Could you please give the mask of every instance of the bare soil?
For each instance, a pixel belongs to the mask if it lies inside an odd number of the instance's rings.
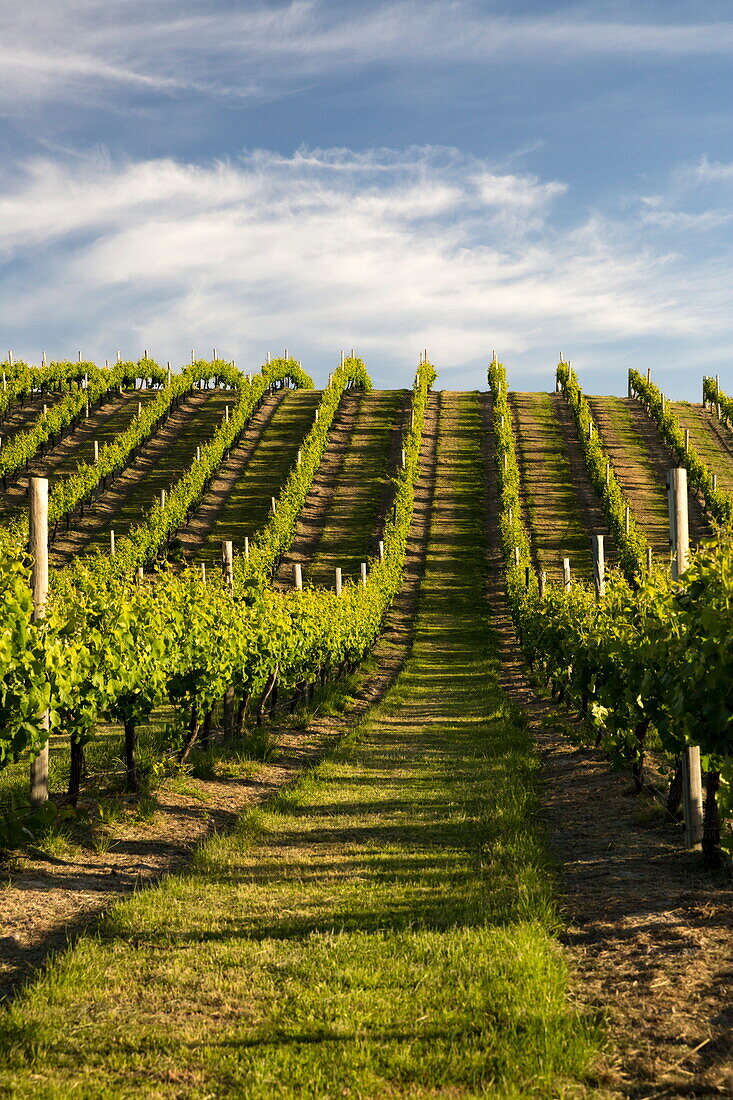
[[[603,754],[571,743],[574,722],[537,693],[530,682],[508,612],[497,524],[498,508],[490,417],[490,395],[484,398],[488,553],[487,594],[502,655],[500,677],[505,690],[523,709],[538,746],[544,769],[544,809],[550,842],[555,856],[567,927],[563,938],[576,979],[574,993],[578,1001],[606,1013],[612,1049],[598,1070],[604,1095],[651,1099],[733,1096],[733,885],[729,873],[703,874],[698,855],[683,850],[681,829],[665,824],[662,812],[650,799],[633,795],[629,776],[612,772]]]
[[[135,799],[130,800],[128,818],[114,829],[114,840],[109,849],[100,851],[80,837],[77,853],[60,858],[48,858],[36,850],[13,856],[0,865],[0,997],[10,997],[43,963],[45,959],[92,926],[96,917],[113,903],[188,863],[195,848],[211,833],[232,828],[243,811],[259,804],[316,762],[391,686],[409,653],[420,582],[424,567],[434,487],[440,397],[432,394],[425,425],[403,585],[386,618],[383,632],[374,650],[374,668],[364,676],[353,702],[339,717],[316,716],[304,733],[285,726],[273,730],[279,748],[274,762],[257,765],[252,779],[208,780],[186,779],[186,792],[181,793],[180,784],[162,784],[154,793],[154,814],[142,822],[135,814]]]

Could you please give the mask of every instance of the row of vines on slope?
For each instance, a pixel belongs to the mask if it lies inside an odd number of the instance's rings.
[[[299,387],[312,388],[313,382],[296,361],[275,359],[250,380],[232,365],[220,360],[210,362],[198,361],[172,380],[165,391],[145,409],[127,431],[101,451],[99,465],[81,466],[75,476],[57,490],[60,500],[58,507],[52,498],[50,516],[54,521],[77,504],[92,501],[100,476],[120,473],[133,458],[138,447],[154,431],[185,394],[212,377],[220,385],[229,386],[236,394],[230,417],[223,419],[211,440],[200,448],[199,455],[168,492],[165,503],[155,502],[138,526],[118,542],[112,567],[116,573],[130,575],[137,566],[151,566],[169,539],[187,519],[200,501],[217,469],[241,436],[254,412],[258,409],[268,390],[287,380]]]
[[[599,600],[590,586],[574,583],[568,588],[549,585],[541,597],[536,579],[525,572],[530,550],[516,526],[519,472],[509,425],[505,370],[495,361],[489,369],[501,510],[501,528],[510,608],[524,652],[534,673],[562,699],[578,707],[595,727],[599,740],[613,761],[631,767],[641,790],[645,745],[650,725],[655,727],[664,750],[676,758],[687,745],[700,745],[708,775],[703,846],[708,862],[717,863],[721,838],[719,812],[727,819],[733,814],[733,681],[729,656],[733,643],[733,620],[729,611],[733,597],[733,539],[729,532],[699,549],[679,581],[660,568],[649,574],[633,568],[633,587],[620,573],[612,573],[604,595]],[[603,472],[602,456],[595,455],[598,473]],[[731,847],[729,832],[723,842]]]
[[[733,516],[733,501],[729,494],[715,487],[712,472],[692,444],[686,445],[685,434],[671,405],[652,381],[644,378],[638,371],[631,369],[629,373],[629,386],[632,393],[641,401],[650,417],[654,422],[668,447],[688,472],[690,485],[703,496],[708,514],[719,524],[728,524]],[[715,392],[707,399],[717,403],[718,392],[714,382]],[[705,383],[713,381],[706,378]]]
[[[602,503],[609,528],[620,550],[620,565],[627,579],[632,583],[646,571],[648,544],[634,517],[630,504],[622,489],[610,459],[600,438],[590,406],[579,384],[576,373],[568,363],[560,362],[557,367],[557,380],[573,414],[587,472],[592,484]]]
[[[125,728],[129,784],[135,784],[134,748],[136,727],[163,703],[172,704],[178,719],[169,747],[184,759],[200,732],[205,717],[224,696],[229,696],[235,717],[229,735],[242,734],[249,709],[272,691],[276,682],[299,697],[327,670],[355,665],[374,644],[386,612],[401,583],[428,392],[436,373],[428,363],[420,366],[414,384],[412,424],[404,434],[405,466],[396,476],[395,506],[384,532],[384,559],[371,561],[366,584],[345,583],[342,593],[308,588],[283,594],[239,576],[231,589],[220,580],[204,582],[193,568],[176,575],[167,571],[142,584],[113,569],[65,570],[55,585],[44,622],[32,622],[27,562],[6,553],[2,556],[0,601],[6,612],[0,628],[0,650],[6,659],[0,683],[0,766],[37,753],[48,737],[39,716],[48,708],[52,733],[68,735],[78,755],[103,720],[119,721]]]
[[[140,371],[148,369],[148,364],[142,360],[140,364],[120,363],[113,370],[99,369],[93,363],[71,364],[78,373],[82,368],[85,373],[71,380],[68,390],[63,398],[41,415],[31,427],[15,436],[0,451],[0,475],[5,489],[9,478],[14,476],[27,467],[32,459],[47,446],[53,445],[67,429],[84,419],[88,409],[106,400],[115,392],[135,385]],[[149,363],[150,380],[160,383],[168,376],[154,364]],[[52,364],[53,367],[65,367],[67,364]]]

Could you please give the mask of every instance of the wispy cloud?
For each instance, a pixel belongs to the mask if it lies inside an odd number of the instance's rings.
[[[543,16],[505,14],[470,0],[398,0],[359,6],[332,0],[297,0],[284,4],[267,3],[239,5],[217,0],[202,5],[198,0],[108,0],[103,7],[87,0],[35,0],[32,6],[6,4],[0,15],[0,92],[4,114],[22,110],[25,104],[63,97],[79,99],[92,87],[109,96],[125,85],[133,93],[167,95],[185,89],[217,96],[271,98],[287,95],[300,82],[376,64],[415,65],[442,63],[510,63],[529,58],[541,58],[544,64],[565,65],[570,59],[643,55],[661,60],[733,54],[733,21],[691,22],[583,17],[575,4]]]
[[[553,213],[564,183],[511,173],[446,149],[413,149],[401,151],[302,150],[290,158],[260,150],[233,162],[194,166],[171,160],[119,163],[101,156],[71,163],[35,159],[7,182],[0,198],[0,252],[5,258],[6,290],[0,306],[0,319],[19,350],[33,354],[56,339],[55,354],[70,354],[77,346],[102,358],[120,344],[133,355],[146,346],[164,357],[186,358],[190,349],[215,346],[245,361],[258,362],[269,347],[296,346],[310,363],[332,360],[340,346],[356,346],[376,359],[375,374],[380,378],[426,343],[440,361],[457,365],[483,360],[495,346],[514,358],[547,347],[591,346],[651,337],[722,340],[731,264],[722,257],[692,267],[651,239],[636,234],[597,215],[561,231]]]

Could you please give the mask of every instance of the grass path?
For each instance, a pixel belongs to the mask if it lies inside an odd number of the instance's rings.
[[[236,834],[208,842],[189,874],[177,876],[112,910],[97,939],[84,939],[21,996],[0,1022],[0,1090],[14,1097],[524,1097],[577,1096],[591,1049],[588,1026],[566,1000],[566,971],[553,937],[557,920],[538,816],[538,763],[525,722],[497,685],[498,655],[484,605],[483,480],[479,396],[444,394],[432,528],[412,656],[385,700],[335,753],[266,808],[246,816]]]
[[[717,421],[716,415],[698,404],[684,402],[674,402],[671,407],[679,420],[681,427],[690,429],[690,440],[701,458],[709,467],[711,472],[718,475],[719,487],[727,492],[733,492],[733,432],[723,424]]]
[[[667,471],[676,464],[653,422],[649,418],[639,402],[633,399],[610,396],[599,397],[588,395],[588,401],[597,424],[600,437],[608,453],[619,481],[628,499],[636,519],[659,560],[669,560],[669,525],[666,480]],[[693,544],[710,535],[710,528],[695,497],[690,493],[688,502],[689,508],[690,536]]]
[[[572,571],[587,579],[592,578],[593,564],[590,542],[591,523],[595,532],[605,532],[605,524],[583,469],[573,469],[563,428],[558,418],[560,398],[553,393],[510,393],[510,397],[521,477],[521,491],[525,525],[531,537],[536,566],[548,572],[551,579],[559,580],[562,575],[561,558],[570,557]],[[589,490],[587,503],[581,500],[581,488]],[[601,522],[595,522],[597,512]]]
[[[315,412],[322,397],[322,391],[310,390],[287,390],[262,432],[244,469],[233,485],[229,487],[226,496],[201,549],[197,551],[197,558],[214,562],[221,560],[221,540],[227,539],[233,540],[236,548],[241,549],[245,535],[252,539],[269,519],[272,496],[277,498],[296,460],[298,450],[313,424]]]
[[[122,396],[116,395],[104,401],[90,412],[90,416],[79,423],[43,455],[37,452],[31,462],[27,473],[23,472],[10,484],[8,490],[0,493],[0,518],[8,518],[21,509],[27,508],[27,488],[30,475],[43,476],[49,479],[51,490],[59,483],[75,473],[79,462],[93,462],[93,440],[97,440],[101,447],[112,440],[127,428],[137,414],[138,401],[144,405],[158,396],[156,390],[124,391]]]
[[[342,566],[344,579],[356,579],[359,575],[360,563],[377,552],[385,517],[383,513],[388,480],[398,469],[401,424],[406,415],[409,391],[371,391],[362,396],[351,437],[321,529],[315,553],[307,567],[308,578],[313,584],[333,585],[335,566]]]
[[[97,498],[92,508],[85,511],[83,519],[76,515],[68,532],[62,531],[52,545],[52,564],[63,564],[75,555],[88,552],[93,548],[104,550],[109,544],[109,530],[114,529],[118,538],[127,535],[131,528],[144,521],[146,513],[159,498],[161,490],[169,491],[195,459],[197,445],[204,445],[210,441],[223,421],[226,405],[232,405],[235,398],[230,390],[196,390],[183,398],[179,406],[171,412],[164,424],[145,441],[133,461]]]

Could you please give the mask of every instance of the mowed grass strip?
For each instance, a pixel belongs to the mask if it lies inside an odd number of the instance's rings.
[[[717,421],[716,415],[698,404],[683,402],[673,402],[670,406],[678,418],[681,428],[690,430],[690,441],[703,462],[707,464],[712,473],[717,474],[719,488],[727,492],[733,492],[733,432],[724,424]]]
[[[322,391],[308,390],[287,391],[265,428],[243,475],[229,494],[202,548],[196,552],[197,560],[221,562],[221,540],[230,539],[240,549],[245,536],[252,538],[266,523],[269,517],[272,497],[277,498],[297,457],[297,453],[313,423],[316,410],[322,397]]]
[[[587,396],[600,437],[637,522],[656,554],[666,560],[669,555],[669,524],[666,485],[666,472],[673,463],[656,427],[636,400],[611,396]]]
[[[308,578],[315,584],[333,585],[335,567],[342,567],[344,579],[358,579],[361,562],[377,553],[382,509],[388,479],[397,472],[397,467],[390,468],[392,434],[395,425],[404,413],[408,395],[407,391],[373,391],[362,395],[349,444],[323,524],[316,552],[308,567]],[[399,452],[395,458],[399,464]]]
[[[537,565],[555,579],[562,577],[562,558],[569,557],[573,571],[586,578],[592,577],[593,566],[590,538],[573,484],[573,479],[564,438],[557,417],[553,395],[546,393],[516,393],[508,395],[514,419],[514,428],[521,479],[521,493],[525,520]]]
[[[525,722],[497,685],[498,654],[483,601],[483,483],[478,396],[469,394],[444,396],[434,514],[413,653],[382,705],[313,771],[263,809],[245,816],[236,835],[214,838],[200,851],[194,868],[114,908],[97,937],[82,940],[21,995],[4,1016],[0,1084],[14,1097],[541,1097],[587,1095],[583,1082],[598,1039],[592,1024],[568,1003],[566,968],[554,936],[558,920],[538,813],[539,766]]]

